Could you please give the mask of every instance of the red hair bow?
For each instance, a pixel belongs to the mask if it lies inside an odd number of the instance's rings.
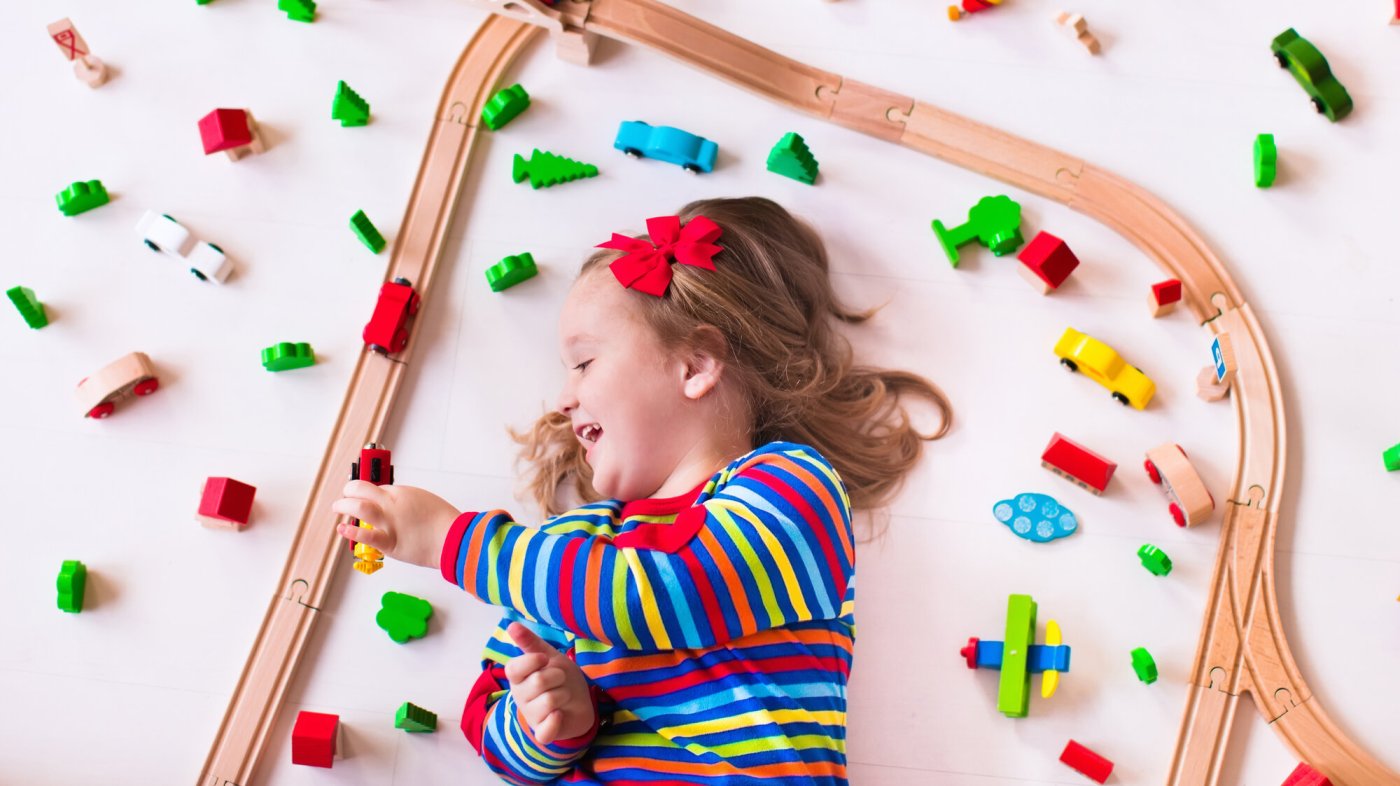
[[[672,277],[670,261],[714,270],[713,257],[723,248],[713,243],[720,237],[722,230],[715,222],[703,216],[697,216],[682,227],[678,216],[649,218],[646,223],[651,242],[613,232],[612,239],[595,247],[623,251],[624,255],[610,264],[610,269],[622,286],[659,297],[664,296]]]

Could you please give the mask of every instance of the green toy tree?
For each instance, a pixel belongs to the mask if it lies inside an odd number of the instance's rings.
[[[802,137],[794,132],[789,132],[772,148],[767,160],[767,170],[791,178],[810,185],[814,183],[818,173],[818,163]]]
[[[519,183],[528,178],[532,187],[537,189],[583,178],[595,177],[598,173],[598,167],[535,149],[528,161],[519,154],[515,154],[512,175],[515,183]]]

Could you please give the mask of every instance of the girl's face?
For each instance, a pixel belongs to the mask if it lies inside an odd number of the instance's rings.
[[[695,373],[691,365],[664,349],[654,331],[644,323],[632,293],[626,291],[605,267],[588,272],[575,283],[565,301],[559,323],[561,359],[566,368],[566,380],[557,408],[571,418],[574,433],[586,450],[586,460],[593,469],[593,488],[604,497],[628,500],[647,498],[659,490],[679,467],[692,460],[701,436],[696,431]]]

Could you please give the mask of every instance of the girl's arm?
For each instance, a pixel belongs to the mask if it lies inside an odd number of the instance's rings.
[[[506,607],[529,619],[590,639],[637,651],[703,648],[790,623],[838,617],[854,561],[848,498],[836,472],[817,454],[796,444],[774,443],[731,470],[715,496],[679,514],[672,524],[645,525],[611,539],[574,532],[534,529],[515,523],[505,511],[461,514],[451,526],[440,560],[444,577],[487,603]]]
[[[588,751],[597,732],[598,724],[596,720],[592,729],[572,739],[555,741],[547,744],[538,741],[511,694],[504,664],[521,653],[505,631],[517,615],[507,614],[488,643],[482,673],[469,694],[463,715],[462,730],[489,768],[505,781],[522,786],[550,783],[569,771]],[[555,634],[536,628],[537,634],[563,651],[569,644]],[[595,694],[595,719],[598,714]]]

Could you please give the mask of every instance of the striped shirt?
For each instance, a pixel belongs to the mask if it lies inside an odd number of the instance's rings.
[[[810,446],[775,441],[742,456],[695,489],[676,498],[594,502],[553,518],[537,529],[515,523],[505,511],[461,514],[448,534],[440,559],[444,577],[483,601],[506,608],[504,618],[485,647],[482,672],[467,701],[461,728],[490,768],[510,783],[806,785],[846,784],[846,691],[854,640],[854,552],[848,495],[833,467]],[[522,622],[576,661],[592,686],[599,723],[577,739],[538,743],[512,700],[503,665],[520,652],[504,631],[512,621]]]

